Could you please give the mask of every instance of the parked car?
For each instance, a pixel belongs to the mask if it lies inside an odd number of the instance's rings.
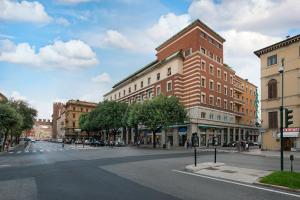
[[[115,146],[120,147],[124,147],[125,146],[124,142],[116,142]]]
[[[84,144],[85,142],[85,145],[90,145],[91,143],[91,141],[89,140],[85,140]]]
[[[237,143],[235,142],[231,142],[226,146],[229,147],[236,147],[237,145]]]

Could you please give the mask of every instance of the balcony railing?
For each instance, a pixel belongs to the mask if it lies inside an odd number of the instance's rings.
[[[245,103],[243,100],[237,97],[234,97],[234,102],[240,105],[244,105]]]
[[[244,93],[246,91],[240,86],[234,85],[234,90],[240,93]]]

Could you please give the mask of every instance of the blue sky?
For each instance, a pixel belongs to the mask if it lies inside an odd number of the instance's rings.
[[[154,0],[150,1],[140,0],[41,0],[32,1],[1,0],[0,5],[0,91],[9,97],[26,100],[39,111],[39,117],[51,118],[53,101],[65,101],[69,99],[78,99],[97,102],[101,100],[104,93],[110,90],[111,86],[116,82],[155,59],[155,47],[197,18],[203,21],[222,35],[226,40],[224,61],[230,65],[242,76],[259,86],[259,60],[254,56],[253,51],[283,39],[287,35],[295,35],[300,33],[300,20],[297,16],[300,11],[300,6],[296,0],[262,1],[217,1],[203,0],[199,1],[185,0]]]

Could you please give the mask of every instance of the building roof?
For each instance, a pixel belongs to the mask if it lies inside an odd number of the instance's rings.
[[[221,42],[225,42],[225,39],[222,37],[217,33],[209,27],[204,23],[198,19],[197,19],[180,31],[167,40],[161,44],[156,48],[157,51],[163,46],[170,42],[184,33],[189,30],[193,27],[199,25],[203,26],[214,34],[214,36],[218,38]]]
[[[113,86],[113,90],[103,95],[105,96],[110,93],[116,88],[123,83],[133,78],[139,74],[140,74],[146,71],[146,70],[150,70],[157,66],[166,62],[174,58],[182,55],[181,51],[178,51],[176,52],[170,56],[161,61],[156,60],[151,62],[137,71],[130,75],[125,78],[114,85]]]
[[[289,38],[288,38],[282,41],[266,47],[256,51],[253,53],[259,57],[262,55],[277,49],[280,48],[284,47],[296,42],[300,41],[300,34],[297,35]]]
[[[70,100],[66,103],[66,107],[68,104],[73,104],[85,106],[90,106],[95,107],[99,104],[92,102],[83,101],[75,100]]]

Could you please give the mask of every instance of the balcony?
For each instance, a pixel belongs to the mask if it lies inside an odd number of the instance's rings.
[[[237,118],[238,117],[242,117],[246,115],[242,112],[236,110],[234,111]]]
[[[240,86],[234,85],[234,90],[239,93],[243,93],[246,91]]]
[[[244,105],[245,103],[243,100],[237,97],[234,97],[234,102],[239,105]]]

